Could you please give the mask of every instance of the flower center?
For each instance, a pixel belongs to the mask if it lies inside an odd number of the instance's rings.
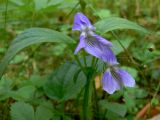
[[[117,74],[116,68],[112,67],[110,69],[111,74],[118,84],[119,84],[121,90],[123,88],[123,84],[121,76],[118,72]]]
[[[95,43],[96,39],[90,35],[86,36],[86,42],[88,45],[93,47]]]
[[[116,72],[115,68],[111,67],[113,68],[110,68],[111,73],[114,78],[114,79],[118,80],[122,80],[121,79],[120,75]]]
[[[81,26],[81,33],[86,36],[91,36],[95,33],[93,31],[96,29],[92,26]]]

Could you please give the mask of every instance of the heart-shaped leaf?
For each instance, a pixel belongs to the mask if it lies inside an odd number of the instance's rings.
[[[48,80],[45,86],[44,87],[45,93],[51,98],[55,100],[57,100],[61,101],[71,99],[76,97],[76,96],[84,86],[86,81],[85,75],[81,72],[80,71],[77,78],[76,76],[76,81],[75,78],[75,73],[77,76],[77,71],[78,72],[80,68],[76,65],[72,63],[66,63],[62,65],[58,68],[58,69],[54,71],[50,78]]]

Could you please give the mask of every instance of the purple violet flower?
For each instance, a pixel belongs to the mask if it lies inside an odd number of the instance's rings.
[[[121,89],[125,86],[126,87],[134,87],[135,85],[135,81],[133,77],[127,72],[125,70],[121,69],[117,66],[113,65],[115,66],[110,66],[105,72],[102,78],[102,80],[103,90],[104,90],[110,94],[113,94],[116,90],[120,90]]]
[[[80,50],[80,49],[84,48],[85,51],[90,54],[112,65],[113,64],[117,64],[117,60],[114,54],[111,49],[112,45],[112,43],[105,39],[100,36],[96,35],[94,32],[95,28],[91,23],[87,17],[81,13],[77,13],[74,18],[74,24],[72,28],[73,32],[75,30],[81,31],[80,40],[78,45],[74,53],[77,54]]]

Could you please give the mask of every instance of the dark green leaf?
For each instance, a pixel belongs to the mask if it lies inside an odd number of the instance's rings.
[[[124,117],[126,115],[127,111],[127,109],[125,105],[123,104],[116,103],[110,102],[104,101],[106,100],[101,100],[99,103],[102,109],[106,109],[120,116]]]
[[[54,72],[48,80],[45,86],[44,87],[45,93],[51,98],[55,100],[57,100],[61,101],[71,99],[76,97],[76,96],[84,86],[86,81],[86,79],[83,73],[82,72],[78,74],[77,80],[76,81],[74,75],[79,71],[79,67],[74,64],[70,63],[66,63],[62,65],[56,70]]]
[[[31,83],[30,84],[38,88],[43,87],[43,85],[44,85],[46,81],[46,77],[35,74],[32,74],[29,80],[27,80]]]
[[[107,111],[106,116],[105,116],[107,120],[126,120],[124,118],[118,115],[111,111]]]
[[[122,91],[118,91],[113,94],[109,96],[108,95],[108,100],[113,101],[115,101],[121,98],[123,95]]]
[[[135,100],[135,96],[133,94],[133,97],[131,93],[130,95],[128,92],[125,92],[124,95],[125,103],[128,109],[130,110],[135,107],[135,103],[136,105]]]

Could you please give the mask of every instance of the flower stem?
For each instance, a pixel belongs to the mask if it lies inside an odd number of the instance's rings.
[[[83,55],[83,59],[85,67],[87,67],[87,65],[85,53]]]
[[[87,83],[85,87],[84,100],[83,107],[82,116],[82,120],[86,120],[86,114],[88,110],[88,106],[89,92],[89,87],[90,81],[88,80],[87,79]]]
[[[99,117],[99,110],[98,103],[97,94],[96,90],[95,81],[91,82],[93,83],[93,93],[94,105],[95,115],[95,119],[98,115]]]
[[[90,115],[88,115],[89,116],[90,116],[90,117],[87,118],[87,115],[88,114],[90,114],[89,109],[89,104],[91,101],[91,90],[92,92],[91,86],[93,75],[92,73],[88,73],[87,76],[87,82],[85,86],[84,96],[83,103],[82,119],[82,120],[91,119],[91,117]]]
[[[77,62],[79,66],[82,70],[85,75],[86,75],[86,73],[85,69],[82,65],[78,57],[78,56],[75,55],[75,57],[74,55],[75,59]]]
[[[94,67],[95,59],[95,57],[93,57],[92,60],[91,67]]]
[[[92,60],[91,67],[87,67],[86,61],[86,57],[84,55],[83,58],[85,66],[85,67],[83,66],[79,60],[78,56],[75,56],[75,59],[85,75],[87,79],[86,85],[85,86],[84,97],[83,101],[82,116],[82,120],[90,120],[92,119],[92,115],[89,109],[91,105],[91,102],[92,96],[94,93],[95,104],[96,111],[96,115],[98,115],[98,108],[97,97],[95,85],[95,82],[93,79],[95,75],[95,72],[96,70],[92,68],[96,68],[96,65],[97,61],[94,57]],[[94,90],[93,92],[93,94],[92,94],[92,90]],[[92,84],[93,82],[94,84]]]

